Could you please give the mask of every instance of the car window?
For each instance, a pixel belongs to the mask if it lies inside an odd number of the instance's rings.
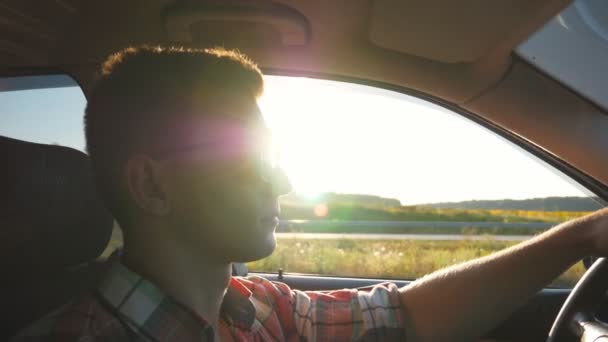
[[[32,76],[0,78],[0,110],[1,116],[0,135],[32,142],[63,145],[84,151],[83,116],[86,100],[79,86],[71,77],[64,75],[48,75],[44,76]]]
[[[271,256],[248,264],[250,271],[291,273],[393,279],[415,279],[440,268],[488,254],[524,240],[563,221],[583,215],[601,207],[583,188],[550,166],[483,127],[430,102],[392,91],[357,84],[300,77],[265,76],[266,90],[259,103],[273,136],[278,163],[286,172],[295,189],[293,194],[281,198],[281,222],[277,231],[278,246]],[[86,100],[77,84],[68,76],[55,75],[17,78],[0,78],[1,135],[34,142],[58,144],[84,150],[83,117]],[[572,287],[585,270],[578,263],[554,282],[553,286]],[[122,244],[120,231],[116,228],[105,256]]]
[[[278,161],[293,183],[296,192],[281,199],[282,210],[277,249],[270,257],[247,264],[252,271],[293,273],[398,279],[415,279],[440,268],[488,254],[524,240],[559,223],[603,207],[588,192],[563,174],[495,133],[438,105],[397,92],[349,83],[298,77],[266,76],[265,95],[259,101],[279,153]],[[552,285],[563,287],[572,287],[585,270],[578,263]]]

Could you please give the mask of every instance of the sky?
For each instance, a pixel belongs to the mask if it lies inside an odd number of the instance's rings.
[[[268,126],[272,132],[279,164],[285,170],[297,193],[312,197],[322,192],[352,193],[369,194],[399,199],[404,205],[439,202],[490,199],[519,199],[554,196],[587,196],[583,190],[557,171],[500,137],[444,108],[404,94],[361,85],[299,77],[265,76],[265,95],[258,101]],[[1,135],[43,143],[56,143],[84,150],[82,118],[86,100],[78,87],[52,89],[0,92]]]

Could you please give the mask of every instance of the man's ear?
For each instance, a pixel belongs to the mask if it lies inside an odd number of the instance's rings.
[[[170,207],[166,191],[166,187],[163,181],[163,171],[161,163],[145,155],[139,154],[130,157],[126,164],[125,170],[126,174],[126,185],[131,198],[136,206],[141,210],[151,215],[158,216],[163,216],[169,213]]]

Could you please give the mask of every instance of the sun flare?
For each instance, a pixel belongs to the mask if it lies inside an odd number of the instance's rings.
[[[498,136],[443,108],[403,94],[361,85],[299,77],[265,76],[265,94],[258,102],[272,133],[279,164],[286,172],[296,192],[311,199],[323,192],[369,194],[397,198],[404,204],[410,204],[477,199],[527,198],[553,196],[585,196],[581,190]]]

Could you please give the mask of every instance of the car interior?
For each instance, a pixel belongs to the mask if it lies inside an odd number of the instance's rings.
[[[406,94],[443,106],[501,135],[571,177],[601,200],[608,201],[608,165],[604,154],[608,145],[608,109],[535,65],[515,52],[517,47],[572,3],[568,0],[498,0],[494,1],[404,0],[349,0],[321,1],[287,0],[220,1],[208,0],[162,0],[102,1],[56,0],[51,1],[9,0],[0,3],[0,91],[37,88],[40,84],[9,82],[12,77],[63,74],[74,78],[86,96],[93,87],[102,61],[111,53],[125,47],[140,44],[195,47],[221,46],[239,49],[258,63],[265,74],[310,77],[369,85]],[[5,159],[1,180],[2,242],[1,259],[4,271],[1,340],[9,337],[89,288],[99,276],[97,270],[113,230],[113,218],[98,198],[86,154],[69,148],[0,137],[0,153]],[[538,293],[529,303],[484,337],[484,341],[546,341],[550,329],[572,289],[547,289]],[[299,290],[323,290],[366,286],[383,281],[378,279],[266,273],[269,279],[282,281]],[[575,334],[563,332],[563,340],[577,340]],[[59,81],[44,86],[62,87]],[[605,69],[597,71],[597,75],[608,75]],[[409,281],[397,280],[400,287]],[[246,273],[239,267],[235,274]],[[591,302],[600,303],[597,295]]]

